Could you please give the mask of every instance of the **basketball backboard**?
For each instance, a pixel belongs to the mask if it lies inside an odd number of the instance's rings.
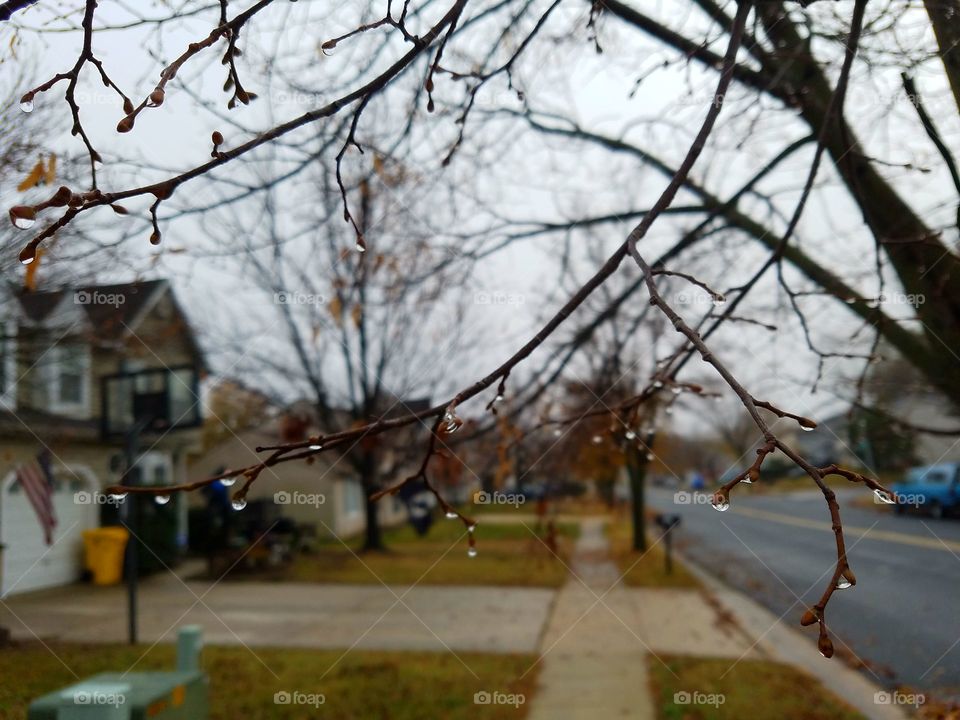
[[[159,433],[196,427],[202,423],[201,404],[199,399],[198,370],[195,366],[178,366],[170,368],[155,368],[114,374],[101,377],[101,427],[103,438],[119,438],[138,426],[139,431],[145,433]]]

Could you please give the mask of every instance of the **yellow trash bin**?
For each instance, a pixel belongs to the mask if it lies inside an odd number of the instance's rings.
[[[85,555],[85,567],[92,573],[94,585],[114,585],[119,583],[122,578],[125,550],[129,535],[125,528],[113,526],[91,529],[83,532]]]

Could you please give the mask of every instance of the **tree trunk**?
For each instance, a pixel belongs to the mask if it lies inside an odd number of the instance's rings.
[[[801,114],[815,133],[825,128],[824,145],[837,171],[860,210],[878,245],[889,260],[906,293],[922,299],[914,308],[928,346],[928,358],[921,370],[960,408],[960,377],[955,371],[955,362],[947,350],[960,345],[960,260],[945,243],[941,233],[931,230],[890,183],[877,171],[844,118],[827,112],[834,89],[781,4],[770,3],[757,6],[758,15],[777,47],[773,54],[774,65],[782,72],[783,82],[806,90],[799,98]]]
[[[878,245],[889,259],[906,293],[924,299],[915,310],[924,330],[916,333],[899,327],[896,322],[884,322],[880,330],[956,407],[960,407],[960,374],[956,374],[950,348],[960,345],[960,262],[940,234],[931,230],[865,156],[855,135],[843,119],[827,118],[826,110],[834,89],[781,2],[757,3],[756,12],[775,47],[769,51],[759,71],[738,65],[734,73],[738,81],[797,107],[815,134],[829,121],[824,144],[840,176],[860,210]],[[704,64],[715,67],[719,57],[685,37],[615,0],[607,0],[603,5],[609,12]],[[786,247],[785,256],[810,278],[823,283],[821,287],[845,300],[856,295],[831,273],[813,263],[795,244]],[[940,47],[950,48],[956,33],[956,0],[926,3]],[[960,72],[952,53],[943,53],[946,72],[955,93],[960,85]],[[759,226],[734,209],[727,211],[728,218],[741,215],[739,225],[753,234]],[[868,314],[866,301],[861,299],[848,307],[859,315]],[[879,311],[867,321],[873,324],[884,318]]]
[[[631,496],[631,517],[633,534],[632,541],[634,550],[643,551],[647,550],[645,512],[645,480],[648,462],[636,447],[631,447],[627,453],[627,461],[626,465],[628,474]]]
[[[365,524],[364,543],[362,547],[362,552],[369,552],[382,551],[386,549],[383,543],[382,534],[378,513],[379,503],[370,499],[371,492],[365,488]]]
[[[940,49],[940,55],[959,111],[960,109],[960,55],[956,52],[960,39],[960,0],[925,0],[925,6],[931,21]]]
[[[379,552],[386,550],[383,540],[378,511],[379,503],[370,498],[379,488],[375,459],[372,453],[365,453],[361,461],[361,480],[365,502],[365,524],[364,543],[362,547],[362,552]]]

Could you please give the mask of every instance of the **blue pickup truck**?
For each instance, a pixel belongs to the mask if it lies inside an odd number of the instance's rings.
[[[901,513],[914,506],[935,518],[941,518],[945,514],[960,510],[960,463],[941,463],[933,465],[912,468],[907,471],[903,481],[893,484],[891,489],[897,497],[896,512]]]

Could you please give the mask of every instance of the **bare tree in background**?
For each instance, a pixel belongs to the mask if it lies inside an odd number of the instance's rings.
[[[758,433],[755,424],[737,408],[727,405],[719,404],[715,410],[707,409],[706,416],[713,432],[718,440],[720,440],[724,447],[737,461],[749,455],[750,451],[754,449],[762,438]]]
[[[458,355],[462,316],[460,297],[443,294],[451,276],[441,268],[447,258],[442,248],[434,247],[412,208],[418,201],[400,163],[375,153],[367,166],[354,170],[349,193],[356,203],[355,222],[368,239],[363,254],[343,245],[349,229],[339,222],[341,197],[333,176],[316,171],[295,195],[269,188],[262,193],[263,207],[216,213],[207,224],[210,247],[227,251],[215,264],[229,274],[253,311],[262,310],[256,322],[249,316],[244,328],[223,339],[233,350],[232,368],[245,377],[257,376],[274,397],[306,400],[311,410],[307,425],[331,431],[341,427],[361,427],[380,418],[403,416],[423,405]],[[375,494],[418,459],[411,454],[411,432],[379,442],[363,438],[337,450],[334,462],[348,466],[366,497],[364,551],[384,548]],[[311,446],[322,447],[322,438],[313,438]]]

